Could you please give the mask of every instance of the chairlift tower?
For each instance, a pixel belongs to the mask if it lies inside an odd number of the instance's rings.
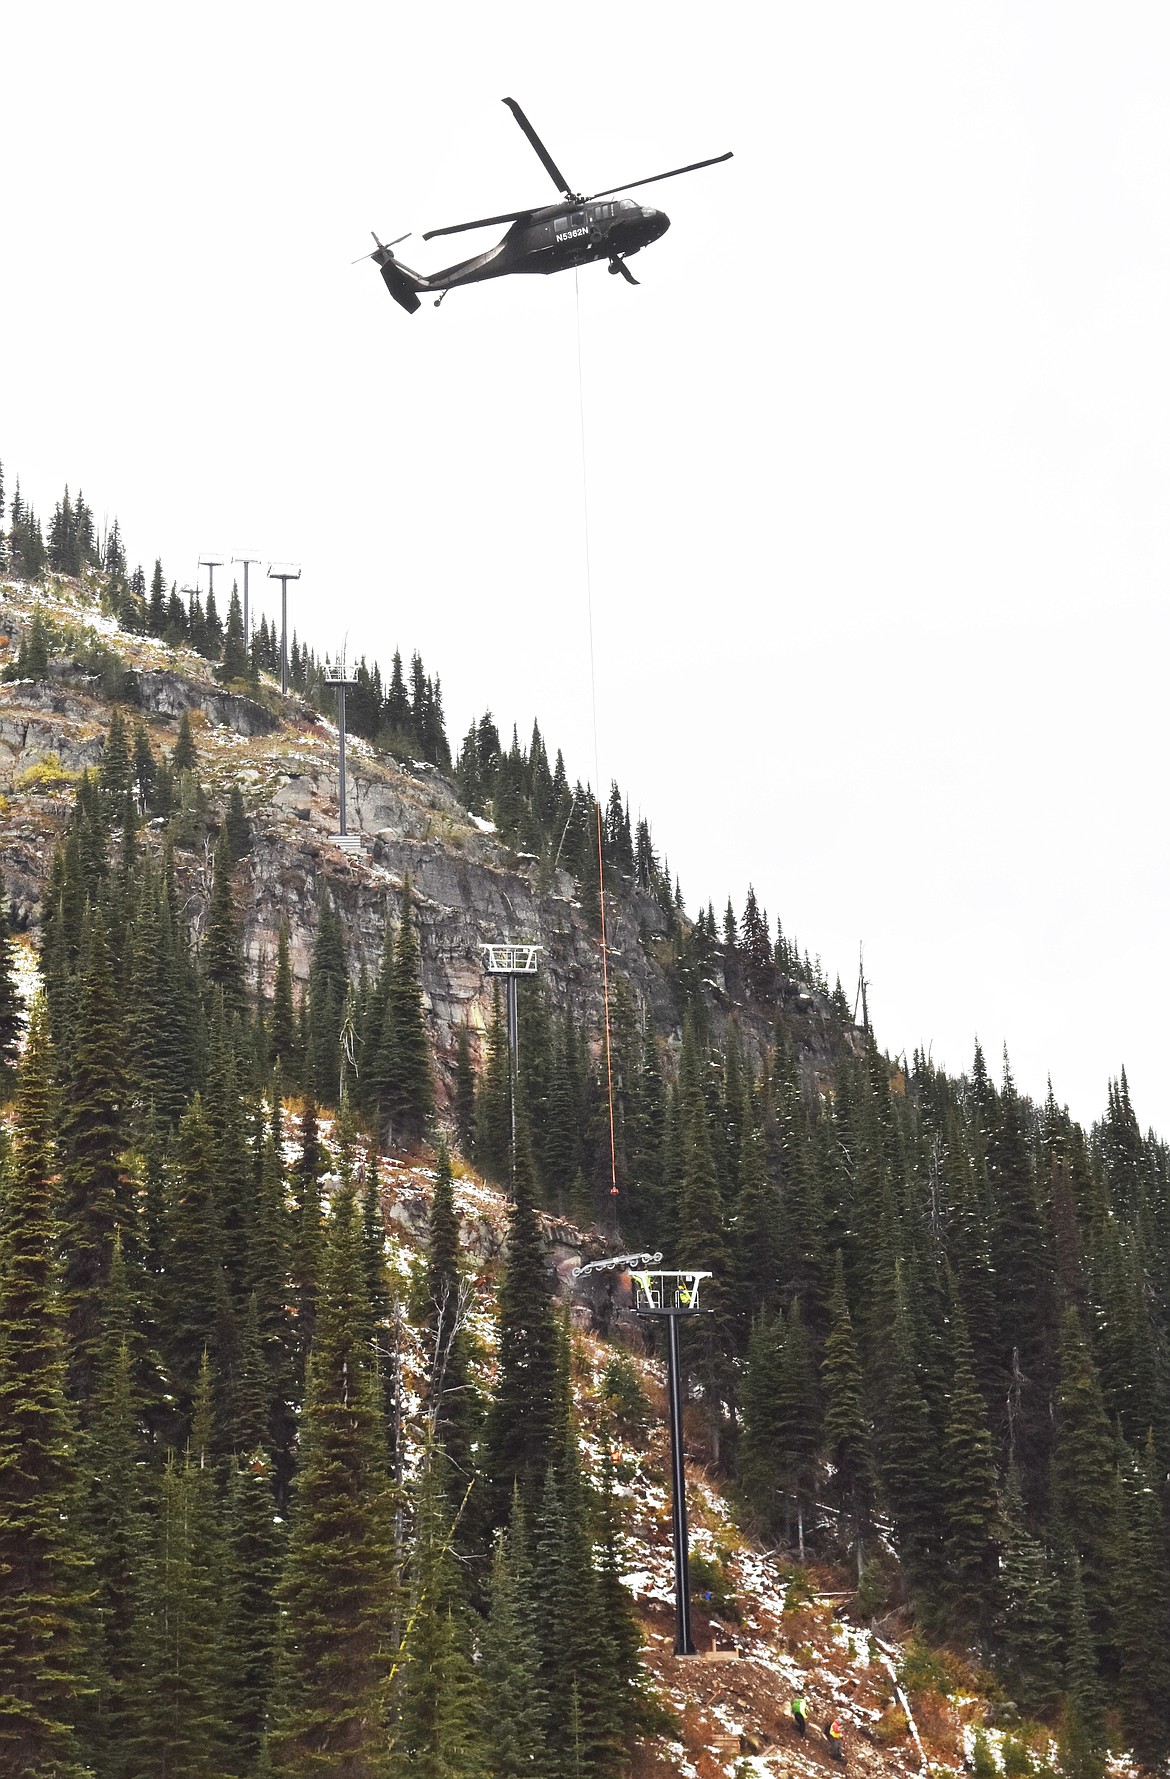
[[[518,1079],[518,1008],[517,985],[520,976],[537,976],[542,945],[487,943],[480,946],[483,969],[488,975],[505,978],[510,1070],[511,1131],[514,1170],[516,1131],[516,1090]]]
[[[287,584],[289,580],[299,580],[301,573],[300,566],[286,563],[271,563],[268,570],[268,577],[280,580],[282,589],[281,600],[281,612],[282,616],[281,629],[280,675],[282,694],[287,695],[288,685],[287,614]]]
[[[338,675],[325,675],[323,683],[334,688],[337,695],[339,742],[339,832],[335,839],[347,853],[360,851],[360,841],[357,836],[349,837],[347,831],[346,800],[346,714],[345,697],[347,688],[355,686],[358,682],[355,678],[346,676],[343,669]]]
[[[259,565],[260,559],[244,557],[232,557],[232,564],[242,564],[244,573],[243,600],[242,616],[245,650],[250,649],[249,604],[249,566],[254,565]]]
[[[668,1336],[667,1380],[671,1440],[672,1524],[674,1549],[676,1622],[675,1655],[688,1657],[696,1653],[691,1632],[688,1533],[682,1415],[682,1394],[679,1321],[706,1313],[699,1308],[700,1285],[713,1274],[700,1270],[668,1270],[652,1271],[631,1269],[637,1315],[666,1320]]]
[[[199,559],[199,567],[208,567],[209,575],[209,599],[213,598],[214,592],[214,568],[224,565],[224,559],[220,557],[204,557]]]

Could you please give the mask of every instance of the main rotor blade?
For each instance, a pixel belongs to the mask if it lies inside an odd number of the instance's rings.
[[[533,208],[523,211],[506,213],[488,218],[471,221],[456,225],[450,225],[423,233],[422,240],[429,240],[436,237],[499,224],[521,220],[533,213]]]
[[[598,198],[622,192],[643,185],[656,182],[708,166],[721,163],[733,157],[733,150],[727,153],[649,177],[591,194],[591,198]]]
[[[519,104],[513,98],[505,98],[502,102],[511,110],[519,126],[528,139],[545,168],[561,193],[572,200],[574,194],[565,177],[556,165]]]

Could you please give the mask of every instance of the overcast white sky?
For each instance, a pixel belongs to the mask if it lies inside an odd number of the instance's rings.
[[[580,274],[602,777],[617,776],[681,876],[689,908],[748,888],[853,991],[862,938],[880,1041],[966,1067],[978,1032],[994,1066],[1006,1038],[1019,1084],[1093,1118],[1124,1062],[1141,1120],[1170,1133],[1165,673],[1170,627],[1170,12],[1161,4],[671,4],[366,6],[41,4],[7,9],[3,26],[0,458],[43,510],[67,479],[122,525],[131,556],[186,581],[207,550],[301,559],[297,626],[320,647],[421,652],[442,677],[453,742],[485,705],[526,736],[534,713],[575,774],[592,777],[573,277],[501,280],[405,315],[370,266],[349,263],[370,241],[552,198],[552,187],[499,98],[517,96],[569,177],[589,191],[733,147],[734,161],[655,189],[672,231],[635,263],[638,291],[592,267]],[[428,270],[482,239],[401,247]]]

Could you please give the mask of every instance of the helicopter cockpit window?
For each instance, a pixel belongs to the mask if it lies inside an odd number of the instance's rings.
[[[618,207],[624,211],[632,211],[640,207],[633,200],[625,199],[621,199]]]

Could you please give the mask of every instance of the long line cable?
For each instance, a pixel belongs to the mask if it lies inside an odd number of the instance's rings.
[[[603,846],[596,683],[591,577],[591,560],[586,435],[584,409],[579,282],[579,268],[574,266],[574,275],[582,487],[592,720],[595,767],[597,832],[605,1042],[611,1164],[611,1192],[617,1194],[615,1117],[614,1110]]]

